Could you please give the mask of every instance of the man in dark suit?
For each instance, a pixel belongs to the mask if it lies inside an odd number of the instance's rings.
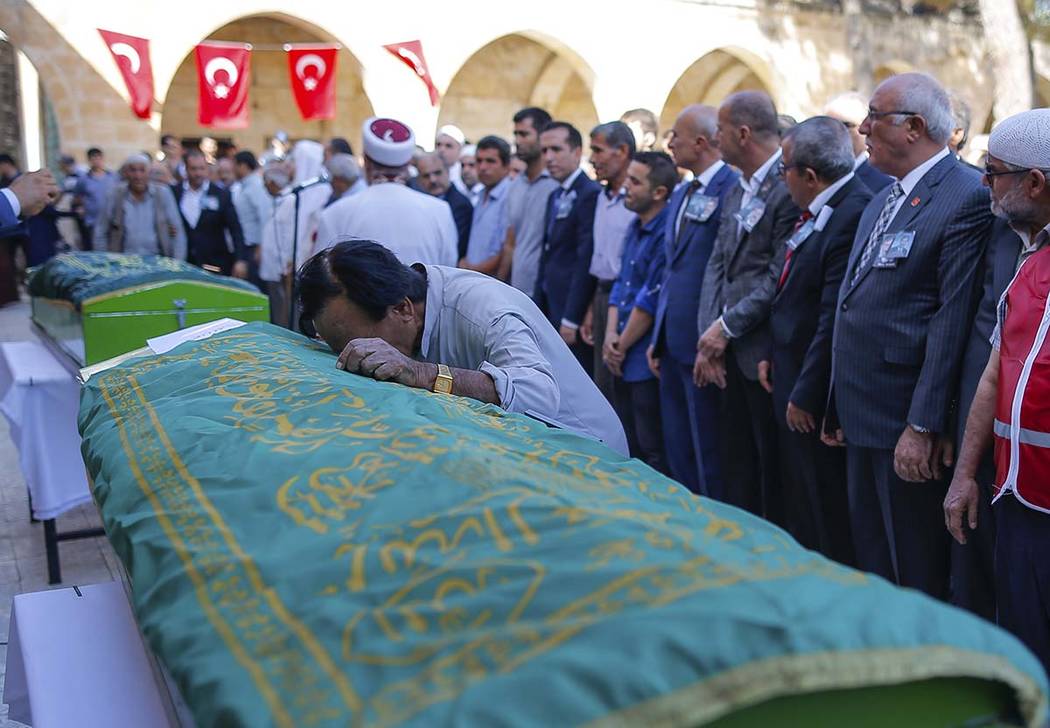
[[[981,378],[991,353],[990,341],[995,327],[997,303],[1013,277],[1021,261],[1022,240],[1005,219],[997,219],[993,226],[984,262],[984,279],[980,298],[963,358],[959,385],[956,434],[957,447],[961,447],[967,417]],[[952,542],[951,563],[951,600],[953,604],[969,610],[991,621],[995,620],[996,610],[994,568],[995,525],[991,505],[995,466],[990,446],[982,457],[977,474],[978,491],[971,495],[978,515],[976,529],[967,529],[966,544]],[[945,501],[945,508],[949,508],[950,492]]]
[[[853,544],[849,529],[845,450],[827,446],[820,441],[820,424],[823,420],[831,367],[831,343],[838,293],[860,217],[873,194],[853,172],[854,160],[848,132],[838,120],[823,115],[805,121],[786,133],[782,142],[785,182],[795,203],[803,210],[784,249],[784,258],[770,317],[773,344],[772,361],[759,363],[760,380],[768,385],[771,379],[774,407],[779,432],[787,528],[803,546],[817,550],[841,563],[853,564]]]
[[[721,499],[723,494],[719,447],[719,395],[716,385],[694,386],[693,371],[699,335],[696,326],[696,317],[704,276],[719,228],[727,192],[737,186],[739,174],[722,161],[720,151],[714,142],[717,134],[717,110],[712,106],[692,105],[684,109],[676,119],[668,145],[677,166],[693,172],[693,182],[680,184],[670,199],[665,233],[666,265],[654,321],[653,343],[649,353],[649,366],[660,379],[660,398],[666,458],[672,476],[695,493]]]
[[[58,198],[59,192],[57,185],[50,171],[44,170],[19,175],[0,191],[0,306],[16,301],[19,297],[15,265],[15,247],[27,234],[27,228],[23,220],[39,213],[47,206]]]
[[[561,185],[552,192],[548,201],[544,242],[534,299],[577,356],[588,373],[593,373],[593,351],[579,338],[579,330],[594,293],[595,281],[589,272],[595,205],[601,187],[584,173],[580,165],[582,154],[582,138],[578,130],[566,122],[555,121],[548,124],[540,135],[541,152],[549,174]]]
[[[229,191],[209,183],[208,168],[204,155],[198,151],[191,151],[185,156],[186,182],[172,186],[186,232],[189,262],[214,272],[246,279],[249,273],[248,260],[251,250],[245,246],[242,232]],[[232,244],[232,251],[227,242],[227,234]]]
[[[423,192],[444,200],[449,204],[456,225],[458,236],[458,255],[460,260],[466,256],[473,216],[474,208],[469,199],[460,192],[451,182],[448,167],[441,156],[435,152],[420,155],[416,164],[419,173],[417,179]]]
[[[845,126],[850,136],[854,158],[854,173],[873,193],[878,192],[894,182],[893,178],[872,166],[866,146],[865,137],[858,131],[867,113],[868,99],[860,93],[853,91],[838,95],[828,102],[824,111],[826,115],[839,121]]]
[[[874,197],[862,216],[839,296],[833,347],[833,403],[828,416],[834,426],[833,438],[847,442],[851,526],[859,567],[941,598],[948,597],[949,553],[948,535],[941,526],[946,467],[951,465],[951,406],[957,391],[959,369],[971,324],[977,274],[992,223],[988,194],[976,172],[955,160],[946,147],[953,125],[946,91],[931,76],[909,73],[892,77],[875,89],[861,130],[868,138],[872,164],[900,180]]]
[[[721,388],[722,462],[726,501],[780,524],[783,520],[776,428],[770,394],[758,382],[758,363],[767,357],[771,347],[769,315],[778,275],[777,253],[791,233],[801,211],[794,204],[783,181],[777,111],[766,93],[749,91],[732,94],[718,110],[718,144],[725,160],[742,171],[740,182],[729,191],[724,201],[723,220],[704,278],[698,311],[698,329],[701,333],[693,374],[698,387],[715,381]]]

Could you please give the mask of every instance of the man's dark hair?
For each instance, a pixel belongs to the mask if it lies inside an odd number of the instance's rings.
[[[258,162],[254,154],[248,150],[238,151],[234,156],[234,160],[235,164],[243,164],[253,171],[259,167]]]
[[[678,175],[677,168],[672,158],[664,152],[644,151],[633,155],[632,160],[649,167],[648,177],[651,189],[661,186],[666,187],[669,197],[678,181]]]
[[[582,137],[578,129],[568,122],[562,121],[552,121],[545,126],[540,132],[543,133],[559,129],[563,129],[567,132],[569,145],[571,149],[577,149],[582,147]]]
[[[501,162],[504,166],[509,165],[511,156],[511,149],[509,143],[500,137],[493,135],[489,135],[482,138],[476,145],[477,150],[487,149],[497,151],[499,155]]]
[[[723,104],[729,104],[729,120],[736,127],[748,126],[754,136],[761,139],[778,138],[780,133],[779,120],[776,108],[770,96],[764,92],[756,91],[742,91],[730,95]]]
[[[98,155],[102,155],[103,153],[101,149],[96,147],[92,147],[87,150],[87,158]]]
[[[172,134],[163,134],[160,138],[160,144],[163,148],[169,141],[179,143],[176,136]]]
[[[12,155],[5,153],[0,153],[0,164],[8,164],[17,167],[17,163]]]
[[[537,132],[541,132],[552,120],[551,115],[544,109],[537,107],[527,107],[518,111],[513,117],[513,122],[518,124],[528,119]]]
[[[350,143],[347,139],[340,137],[333,137],[329,143],[329,148],[335,153],[353,155],[352,147]]]
[[[400,262],[391,251],[374,241],[350,238],[338,242],[307,260],[300,269],[298,285],[302,321],[311,321],[331,299],[342,296],[359,306],[375,321],[383,319],[391,308],[407,298],[416,303],[425,300],[427,287],[425,276]]]
[[[207,158],[203,151],[198,148],[192,148],[184,152],[183,159],[185,162],[192,158],[199,158],[207,160]]]
[[[598,135],[603,137],[607,145],[615,149],[625,146],[627,147],[629,157],[633,157],[636,151],[636,144],[634,134],[624,122],[620,121],[614,121],[597,125],[591,130],[590,135],[592,138]]]

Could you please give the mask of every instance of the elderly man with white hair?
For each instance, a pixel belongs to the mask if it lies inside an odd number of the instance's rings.
[[[325,205],[326,208],[341,199],[357,194],[367,188],[361,169],[352,155],[343,153],[336,153],[330,155],[324,165],[327,172],[332,193]]]
[[[1022,112],[1003,121],[991,132],[984,178],[991,191],[992,210],[1013,228],[1020,240],[1013,279],[999,301],[991,354],[970,408],[959,461],[943,507],[947,527],[956,540],[965,544],[969,533],[983,526],[978,520],[980,489],[977,480],[982,455],[994,441],[995,469],[992,503],[996,535],[994,549],[995,592],[998,623],[1018,636],[1050,671],[1050,605],[1045,598],[1050,591],[1050,482],[1050,346],[1047,339],[1050,305],[1047,283],[1050,278],[1050,252],[1045,244],[1050,240],[1050,109],[1043,108]]]
[[[186,260],[187,240],[172,191],[168,186],[149,180],[151,161],[145,154],[136,154],[129,157],[122,167],[126,181],[115,186],[99,213],[93,233],[93,250],[120,252],[143,255],[156,254]]]
[[[861,217],[838,297],[833,343],[832,385],[824,431],[829,442],[846,444],[850,519],[859,567],[942,599],[949,595],[949,537],[940,526],[947,471],[952,464],[953,406],[962,358],[973,317],[978,272],[993,220],[981,175],[951,155],[947,145],[953,129],[950,102],[944,88],[928,74],[909,73],[888,78],[874,92],[860,130],[866,137],[872,165],[900,180],[874,196]]]

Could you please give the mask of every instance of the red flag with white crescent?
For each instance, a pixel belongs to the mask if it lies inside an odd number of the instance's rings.
[[[143,119],[149,119],[152,105],[154,88],[148,40],[101,29],[97,29],[109,49],[126,85],[129,94],[131,107],[136,116]]]
[[[424,54],[421,41],[415,40],[383,46],[383,47],[411,68],[426,86],[428,90],[432,106],[438,106],[440,96],[430,74]]]
[[[337,47],[320,47],[312,45],[302,46],[286,45],[289,68],[290,81],[297,106],[304,120],[331,119],[335,117],[335,103]]]
[[[198,119],[201,126],[225,129],[240,129],[248,127],[248,92],[250,84],[250,44],[202,43],[196,46],[196,59],[199,93]]]

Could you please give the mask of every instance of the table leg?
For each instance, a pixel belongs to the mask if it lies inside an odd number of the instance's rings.
[[[61,574],[58,549],[58,541],[55,522],[54,518],[43,520],[45,545],[47,560],[49,584],[56,584],[61,582]]]

